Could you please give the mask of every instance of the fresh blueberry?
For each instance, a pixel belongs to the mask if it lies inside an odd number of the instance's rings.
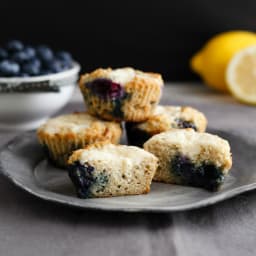
[[[51,71],[52,73],[56,73],[60,72],[64,70],[62,62],[57,60],[54,60],[48,63],[47,64],[47,69]]]
[[[53,61],[53,53],[51,49],[49,47],[45,46],[42,45],[42,46],[37,47],[36,54],[37,52],[37,56],[41,59],[40,60],[47,62],[51,61],[52,59]]]
[[[73,63],[72,62],[64,61],[65,60],[61,61],[62,68],[63,70],[67,70],[71,68],[72,68]]]
[[[23,64],[22,68],[22,72],[26,74],[29,74],[31,76],[35,76],[40,74],[41,62],[37,59],[33,59]]]
[[[24,46],[22,42],[17,40],[13,40],[9,41],[6,45],[6,49],[11,52],[20,51],[24,48]]]
[[[88,83],[86,83],[86,87],[90,89],[92,93],[98,95],[99,97],[106,98],[115,99],[119,99],[123,97],[125,93],[123,87],[119,84],[114,82],[109,79],[101,78],[97,79],[96,79]]]
[[[20,71],[20,67],[19,64],[13,61],[8,60],[4,60],[0,62],[0,72],[1,76],[5,76],[9,77],[14,76],[18,76]]]
[[[30,46],[26,46],[23,51],[27,54],[28,58],[30,59],[34,58],[36,54],[36,50],[32,47]]]
[[[70,63],[72,62],[72,58],[71,54],[65,51],[60,51],[56,53],[56,58],[60,60],[65,62]]]
[[[73,62],[72,57],[69,53],[64,51],[60,51],[55,54],[50,48],[44,45],[39,46],[35,48],[31,46],[24,46],[22,42],[17,40],[12,40],[7,43],[5,48],[0,48],[0,61],[9,60],[1,64],[1,68],[0,73],[1,76],[23,76],[21,77],[29,76],[44,75],[53,73],[57,73],[71,68]]]
[[[23,62],[28,60],[28,57],[26,53],[22,51],[18,51],[20,52],[15,52],[12,56],[12,60],[13,60],[19,63],[23,63]]]
[[[1,48],[0,49],[0,60],[3,60],[7,58],[8,57],[8,53],[5,49]]]
[[[31,47],[25,47],[22,51],[14,52],[12,56],[12,59],[17,62],[20,63],[26,62],[26,61],[30,60],[35,57],[35,50]]]
[[[41,67],[41,61],[39,59],[35,58],[31,60],[30,59],[30,63],[31,63],[36,66],[39,67]]]

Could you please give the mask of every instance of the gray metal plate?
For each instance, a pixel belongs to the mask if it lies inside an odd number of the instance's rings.
[[[99,199],[80,199],[76,197],[75,192],[71,183],[65,170],[55,168],[44,159],[44,154],[38,142],[34,133],[26,133],[16,138],[5,147],[0,154],[0,170],[15,184],[30,193],[42,199],[71,206],[89,209],[93,209],[113,211],[142,212],[166,212],[186,210],[207,206],[256,188],[256,147],[255,142],[251,141],[244,136],[233,132],[215,131],[213,132],[225,138],[230,142],[233,155],[233,166],[231,171],[220,191],[216,192],[209,192],[199,188],[188,187],[182,186],[158,183],[153,183],[150,194],[145,195],[118,197]]]

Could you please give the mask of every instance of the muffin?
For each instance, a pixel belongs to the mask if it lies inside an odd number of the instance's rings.
[[[65,167],[68,158],[71,152],[74,150],[85,147],[86,145],[100,141],[107,141],[110,143],[119,143],[122,132],[120,124],[118,123],[100,120],[92,116],[87,113],[74,113],[60,116],[50,119],[38,129],[37,133],[40,144],[42,144],[46,151],[49,159],[56,165],[60,167]]]
[[[75,151],[70,157],[68,161],[68,166],[69,176],[75,187],[78,197],[82,198],[105,197],[144,194],[150,192],[150,186],[157,167],[157,158],[152,154],[142,149],[136,147],[123,145],[117,145],[102,143],[95,143],[97,144],[88,145],[86,148]]]
[[[185,106],[157,106],[154,111],[153,115],[147,120],[139,123],[129,122],[125,123],[127,137],[129,144],[137,146],[142,147],[145,142],[151,137],[156,134],[170,130],[177,129],[182,129],[191,128],[199,132],[205,132],[207,124],[207,120],[204,114],[193,108]]]
[[[83,93],[84,100],[90,114],[94,115],[106,120],[125,121],[130,121],[135,122],[144,121],[150,117],[155,107],[159,102],[163,85],[163,81],[160,74],[144,72],[127,67],[128,68],[110,69],[112,68],[104,69],[98,69],[82,76],[79,83],[81,92]]]
[[[216,191],[223,182],[225,176],[231,168],[232,161],[229,143],[225,140],[217,136],[206,133],[198,133],[191,129],[187,129],[185,130],[177,130],[165,132],[154,136],[144,144],[144,149],[152,153],[159,158],[159,166],[154,177],[155,181],[200,187],[204,188],[211,191]]]

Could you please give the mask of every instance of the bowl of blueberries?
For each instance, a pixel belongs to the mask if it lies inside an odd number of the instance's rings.
[[[80,67],[78,63],[74,61],[70,53],[63,51],[53,51],[50,47],[43,45],[34,46],[26,45],[20,41],[16,40],[11,40],[0,48],[0,130],[20,130],[35,129],[48,118],[62,108],[69,100],[77,83]]]

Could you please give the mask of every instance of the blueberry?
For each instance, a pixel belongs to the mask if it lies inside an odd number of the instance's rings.
[[[197,130],[197,128],[193,122],[184,120],[182,119],[176,119],[176,121],[178,128],[182,129],[191,128],[195,130],[196,132]]]
[[[119,84],[114,82],[109,79],[101,78],[97,79],[96,79],[88,83],[86,83],[86,87],[90,89],[92,93],[97,95],[103,98],[118,99],[122,98],[125,94],[123,87]]]
[[[23,64],[22,68],[22,72],[26,74],[29,74],[31,76],[35,76],[40,74],[41,62],[37,59],[33,59]]]
[[[78,197],[82,198],[86,198],[90,197],[90,189],[91,185],[95,183],[95,180],[93,176],[94,167],[93,167],[86,163],[83,165],[78,161],[77,161],[72,164],[68,166],[68,170],[69,176],[75,187],[77,192]]]
[[[48,70],[49,70],[53,73],[57,73],[62,71],[64,70],[62,62],[57,60],[54,60],[52,61],[48,63],[47,62],[47,66]]]
[[[20,71],[20,67],[19,64],[13,61],[8,60],[4,60],[0,62],[0,72],[1,76],[5,76],[9,77],[14,76],[18,76]]]
[[[207,163],[201,163],[200,165],[196,165],[187,157],[178,153],[171,161],[171,166],[172,174],[175,174],[182,183],[185,184],[197,187],[202,187],[208,190],[212,191],[216,191],[223,182],[224,176],[220,169],[213,164]]]
[[[24,48],[24,46],[22,42],[17,40],[13,40],[9,41],[6,45],[6,49],[11,52],[20,51]]]
[[[12,58],[15,61],[19,63],[22,63],[32,59],[35,57],[35,51],[34,49],[30,47],[27,47],[22,50],[23,51],[15,52],[13,53]]]
[[[42,46],[37,47],[36,54],[37,52],[37,56],[41,59],[40,60],[47,62],[52,60],[53,58],[53,53],[51,49],[49,47],[45,46],[42,45]]]
[[[103,192],[106,186],[109,181],[109,177],[104,171],[100,173],[95,177],[95,186],[97,194],[99,192]]]
[[[72,68],[73,63],[72,62],[62,61],[61,62],[62,70],[67,70],[71,68]]]
[[[193,169],[195,169],[193,164],[189,158],[183,155],[176,155],[174,159],[172,159],[172,166],[175,171],[176,175],[177,175],[183,178],[186,182],[190,182],[192,176],[195,170]]]
[[[8,56],[8,54],[6,50],[2,48],[0,48],[0,60],[3,60],[7,58]]]
[[[41,67],[41,61],[39,59],[35,58],[29,61],[29,63],[31,63],[36,66],[39,67]]]
[[[65,51],[60,51],[56,53],[56,58],[67,63],[71,63],[72,62],[72,58],[71,54]]]
[[[62,69],[65,70],[70,69],[72,67],[73,63],[72,56],[67,52],[62,51],[60,52],[59,52],[55,55],[56,59],[62,63]]]
[[[27,54],[28,58],[30,59],[34,58],[36,54],[36,50],[32,47],[30,46],[26,46],[28,47],[25,47],[23,51]]]
[[[15,62],[21,63],[29,59],[28,58],[28,57],[26,53],[22,51],[18,51],[20,52],[15,52],[12,56],[12,60],[17,61]]]

